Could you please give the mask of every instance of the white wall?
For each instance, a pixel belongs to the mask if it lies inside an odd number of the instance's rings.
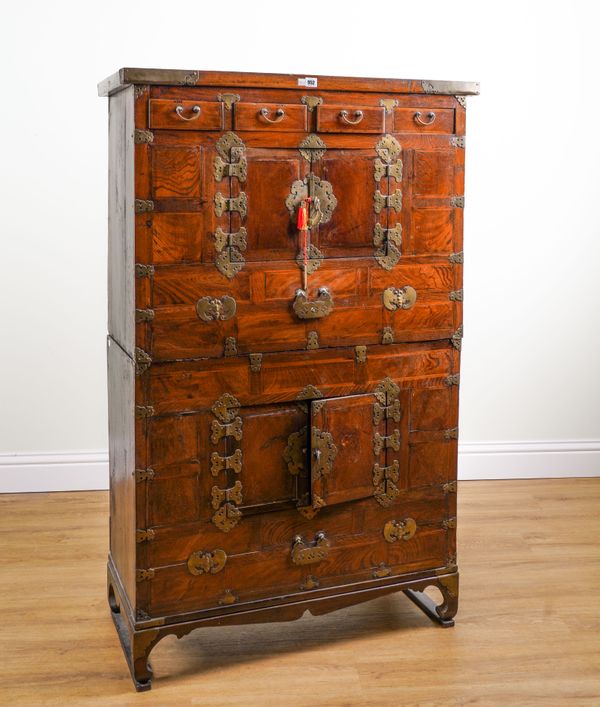
[[[107,101],[96,97],[96,82],[122,66],[236,70],[468,80],[480,80],[483,95],[469,99],[465,233],[465,332],[461,400],[462,477],[600,473],[600,333],[597,300],[600,253],[600,165],[597,20],[590,2],[449,2],[405,3],[323,2],[319,3],[251,2],[204,3],[198,0],[83,3],[57,0],[6,5],[0,29],[2,84],[0,181],[2,264],[0,283],[0,490],[102,487],[105,483],[107,438],[105,378]]]

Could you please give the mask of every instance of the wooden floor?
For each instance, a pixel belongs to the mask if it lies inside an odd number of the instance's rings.
[[[459,489],[459,564],[461,572],[461,601],[455,629],[435,627],[404,595],[390,596],[319,618],[307,616],[295,623],[202,629],[180,640],[168,636],[153,652],[154,686],[152,692],[135,694],[107,607],[105,593],[108,497],[106,492],[0,495],[0,596],[2,616],[0,659],[0,705],[8,705],[258,705],[374,705],[600,705],[600,478],[596,479],[462,482]]]

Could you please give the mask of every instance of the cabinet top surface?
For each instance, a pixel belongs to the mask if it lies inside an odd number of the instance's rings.
[[[183,70],[138,68],[122,68],[98,84],[98,92],[100,96],[109,96],[130,85],[141,84],[185,86],[207,86],[224,87],[297,89],[305,92],[309,90],[356,91],[395,93],[445,94],[454,95],[477,95],[479,91],[479,83],[475,82],[353,77],[323,76],[310,76],[295,74],[288,74]]]

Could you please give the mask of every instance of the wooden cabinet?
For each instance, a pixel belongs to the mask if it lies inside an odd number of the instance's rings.
[[[271,75],[124,69],[100,85],[100,95],[109,95],[109,326],[108,349],[111,505],[109,603],[137,689],[150,688],[149,652],[165,634],[183,635],[196,627],[296,619],[307,610],[317,614],[401,590],[431,617],[449,626],[457,609],[456,516],[456,470],[459,361],[462,332],[462,216],[464,205],[465,95],[479,92],[477,84],[318,77],[314,88],[302,88],[302,77]],[[433,584],[445,599],[438,607],[421,591]]]

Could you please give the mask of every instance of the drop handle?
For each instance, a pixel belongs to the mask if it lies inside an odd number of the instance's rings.
[[[420,111],[417,111],[414,116],[414,119],[417,124],[424,126],[428,126],[433,124],[436,118],[435,112],[431,111],[427,115],[427,119],[426,121],[421,118],[422,114]]]
[[[349,125],[356,125],[360,123],[363,119],[364,115],[363,111],[359,110],[354,111],[353,115],[355,120],[352,120],[348,117],[350,113],[346,110],[342,110],[339,114],[339,117],[341,121]]]
[[[275,118],[269,118],[269,110],[266,108],[262,108],[259,112],[260,117],[264,119],[267,122],[272,124],[280,122],[285,116],[285,111],[280,108],[275,111]]]
[[[181,105],[177,105],[175,109],[176,114],[184,121],[191,121],[195,120],[200,116],[201,110],[200,106],[196,105],[192,106],[192,111],[193,115],[191,117],[187,117],[183,115],[184,107]]]

